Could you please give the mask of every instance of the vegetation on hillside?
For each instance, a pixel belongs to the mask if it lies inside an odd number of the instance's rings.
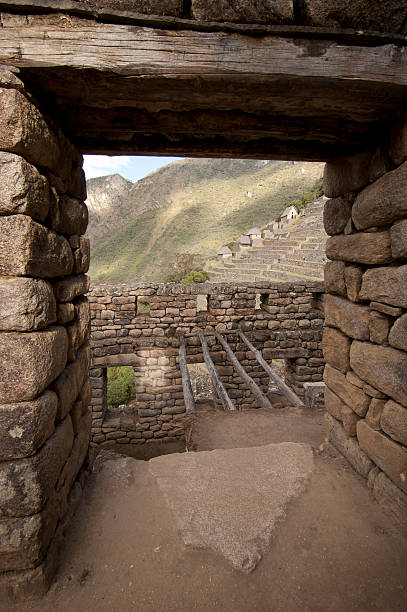
[[[98,208],[97,198],[92,196],[92,190],[96,185],[103,196],[103,181],[110,177],[88,181],[88,190],[91,201],[89,235],[93,239],[91,277],[96,282],[163,281],[173,273],[176,254],[200,254],[202,262],[215,255],[222,245],[234,242],[253,225],[263,226],[274,219],[294,200],[300,205],[322,175],[323,165],[315,163],[270,162],[249,160],[203,159],[185,159],[164,167],[133,185],[124,182],[110,202],[105,197],[102,205]],[[177,280],[187,279],[189,271],[194,273],[194,278],[203,278],[202,263],[189,267]]]

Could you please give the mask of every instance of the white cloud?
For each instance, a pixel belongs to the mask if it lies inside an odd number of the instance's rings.
[[[132,161],[132,157],[128,156],[114,156],[114,157],[98,155],[84,155],[84,166],[85,174],[87,179],[118,173],[123,173],[125,169],[129,167]]]

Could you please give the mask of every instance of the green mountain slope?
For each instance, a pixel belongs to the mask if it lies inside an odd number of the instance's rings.
[[[162,281],[169,272],[176,253],[199,253],[205,259],[215,256],[219,247],[236,239],[253,225],[262,226],[280,214],[288,202],[310,189],[322,176],[323,164],[249,160],[203,159],[185,159],[165,166],[134,184],[117,175],[88,180],[88,204],[90,212],[89,234],[92,244],[92,263],[90,272],[93,282]]]

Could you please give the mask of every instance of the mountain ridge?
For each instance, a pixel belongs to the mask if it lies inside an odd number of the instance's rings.
[[[205,260],[216,255],[219,247],[234,240],[251,225],[263,225],[279,215],[288,203],[313,187],[322,178],[323,164],[307,162],[289,162],[257,160],[204,159],[182,159],[162,167],[134,183],[117,174],[87,180],[89,216],[88,234],[92,247],[91,278],[97,282],[163,281],[170,270],[176,253],[200,253]]]

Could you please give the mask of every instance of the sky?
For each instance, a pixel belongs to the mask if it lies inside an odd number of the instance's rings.
[[[98,177],[117,173],[125,178],[134,182],[142,178],[151,172],[178,159],[174,157],[153,157],[131,156],[114,156],[92,155],[84,155],[84,167],[86,179]]]

